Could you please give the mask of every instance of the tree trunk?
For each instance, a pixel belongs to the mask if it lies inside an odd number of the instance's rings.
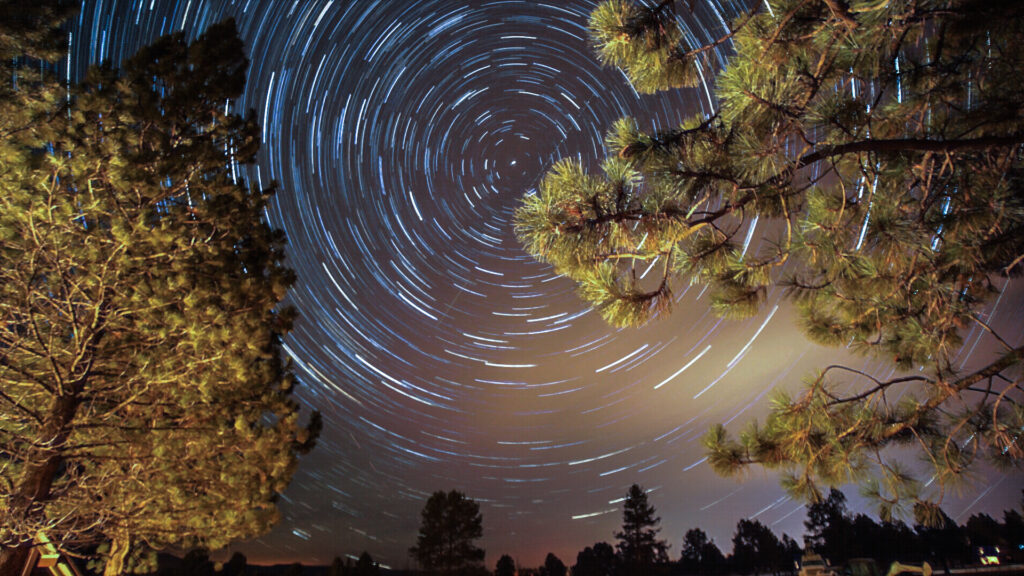
[[[23,570],[31,552],[31,546],[27,545],[13,547],[6,547],[0,550],[0,576],[21,576]]]
[[[39,432],[39,439],[49,439],[46,447],[36,451],[32,462],[28,464],[11,496],[10,516],[13,524],[29,524],[34,519],[41,517],[46,503],[50,496],[50,491],[63,460],[62,449],[69,436],[71,422],[79,405],[79,399],[75,394],[57,396],[53,401],[49,414]],[[0,576],[20,576],[34,544],[30,539],[17,545],[0,549]],[[35,534],[22,534],[18,536],[31,538]],[[75,391],[81,388],[73,387]]]
[[[119,576],[124,573],[124,564],[130,549],[130,541],[129,537],[123,535],[119,535],[112,540],[111,545],[110,553],[105,565],[103,576]]]

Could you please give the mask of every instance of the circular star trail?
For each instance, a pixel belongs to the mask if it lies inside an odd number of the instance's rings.
[[[387,566],[407,567],[423,503],[433,490],[459,489],[482,504],[488,567],[505,552],[532,566],[551,550],[571,565],[578,549],[611,539],[621,520],[620,500],[634,481],[649,489],[675,557],[684,531],[700,525],[726,549],[737,519],[754,516],[777,531],[801,536],[804,507],[785,497],[772,477],[757,476],[742,484],[715,478],[703,461],[699,438],[713,422],[742,422],[762,414],[766,396],[776,386],[792,387],[824,359],[846,356],[807,345],[792,327],[792,316],[775,292],[759,316],[740,323],[712,317],[699,286],[682,291],[673,316],[642,330],[613,331],[575,297],[573,284],[527,256],[515,239],[510,218],[521,196],[532,192],[544,171],[560,158],[577,156],[594,167],[603,154],[603,132],[619,116],[635,116],[645,128],[674,125],[690,114],[711,111],[709,87],[640,98],[620,72],[600,67],[586,39],[586,21],[595,1],[227,0],[87,0],[70,30],[72,77],[100,59],[120,60],[161,34],[183,31],[192,39],[214,22],[233,16],[249,51],[248,86],[238,109],[251,109],[262,128],[263,149],[247,175],[254,186],[278,188],[266,217],[288,235],[288,263],[300,277],[288,299],[301,316],[285,347],[301,382],[300,401],[325,413],[325,429],[317,449],[305,458],[281,503],[282,521],[270,535],[241,546],[251,560],[326,563],[334,556],[368,551]],[[727,4],[695,1],[686,32],[697,42],[715,37],[737,12]],[[949,509],[955,515],[986,505],[1001,511],[1019,479],[996,476],[978,488],[984,499]],[[1024,326],[1019,298],[1006,297],[999,309],[1004,326]],[[864,368],[881,374],[887,367],[866,362]]]

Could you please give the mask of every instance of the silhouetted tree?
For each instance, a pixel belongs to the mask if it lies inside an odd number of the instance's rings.
[[[479,505],[460,492],[453,490],[447,493],[440,491],[434,492],[428,500],[421,514],[421,525],[416,545],[410,549],[410,553],[421,565],[425,570],[439,572],[443,574],[452,574],[465,568],[478,566],[484,561],[485,551],[475,546],[474,541],[482,536],[482,516],[479,511]]]
[[[215,571],[213,563],[209,557],[209,551],[203,548],[195,548],[186,553],[180,564],[180,572],[181,576],[213,576]]]
[[[704,531],[699,528],[694,528],[687,531],[684,537],[681,559],[681,568],[685,573],[706,575],[719,573],[723,568],[725,557],[715,543],[710,539]]]
[[[940,509],[938,513],[940,518],[930,526],[919,524],[915,527],[927,557],[927,561],[936,569],[943,568],[947,571],[954,565],[959,565],[968,560],[969,549],[966,537],[956,522]]]
[[[350,572],[347,569],[346,563],[340,557],[336,556],[332,561],[328,569],[328,576],[350,576]]]
[[[1006,545],[1002,535],[1002,530],[999,522],[987,514],[973,514],[964,525],[964,531],[972,547],[976,548],[982,546]]]
[[[236,551],[232,555],[228,561],[224,564],[221,570],[221,576],[244,576],[247,566],[247,559],[245,555]]]
[[[926,551],[917,533],[901,521],[884,521],[880,523],[866,514],[850,515],[846,508],[846,499],[842,492],[832,489],[827,498],[808,507],[804,539],[807,547],[821,554],[835,566],[855,557],[872,557],[882,565],[887,565],[897,559],[906,562],[921,561],[925,559]]]
[[[800,560],[803,551],[801,546],[791,537],[787,534],[784,533],[781,541],[784,552],[784,556],[787,570],[790,572],[796,572],[797,561]]]
[[[807,548],[820,554],[833,563],[840,563],[848,559],[847,544],[851,537],[851,526],[846,507],[846,496],[840,491],[833,487],[826,498],[811,504],[807,508],[807,518],[804,523],[807,532],[803,536]]]
[[[360,556],[355,565],[353,576],[379,576],[380,570],[378,563],[376,563],[368,552],[364,551]]]
[[[552,553],[547,553],[544,563],[540,571],[541,576],[566,576],[568,570],[566,566],[557,556]]]
[[[622,531],[615,534],[618,541],[617,550],[622,562],[622,566],[628,576],[641,575],[649,572],[653,565],[668,562],[667,551],[668,547],[664,540],[658,539],[660,518],[656,516],[654,507],[648,503],[647,494],[639,485],[633,484],[630,488],[624,503]]]
[[[614,576],[616,569],[617,560],[615,552],[612,546],[605,542],[598,542],[592,547],[587,547],[578,553],[576,563],[572,568],[572,576]]]
[[[496,565],[494,575],[497,576],[515,576],[516,572],[516,567],[513,558],[506,554],[500,557]]]
[[[732,559],[734,568],[743,574],[758,573],[769,571],[777,573],[787,568],[786,561],[786,552],[776,535],[767,527],[756,520],[741,519],[738,523],[732,542],[733,546]]]
[[[1004,539],[1007,543],[1009,551],[1016,562],[1024,561],[1024,518],[1021,513],[1013,509],[1008,509],[1004,511],[1004,517],[1002,530]]]
[[[916,533],[901,520],[887,521],[876,524],[877,528],[874,532],[867,532],[873,539],[867,540],[858,533],[857,522],[858,515],[854,521],[854,536],[857,546],[851,555],[873,557],[885,566],[896,560],[919,562],[926,560],[926,553],[921,541]]]
[[[301,563],[297,562],[291,564],[282,572],[282,576],[303,576],[304,567]]]

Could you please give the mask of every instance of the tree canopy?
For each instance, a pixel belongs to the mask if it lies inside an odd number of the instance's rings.
[[[460,492],[453,490],[446,493],[442,491],[434,492],[427,501],[421,513],[421,525],[415,546],[410,549],[410,555],[418,561],[424,570],[445,574],[454,574],[464,569],[479,567],[484,560],[485,551],[475,545],[474,541],[483,536],[482,517],[477,503]]]
[[[495,576],[515,576],[517,570],[516,569],[515,562],[510,555],[504,554],[497,561],[494,573]]]
[[[842,562],[848,555],[842,552],[846,543],[851,536],[850,531],[853,527],[849,524],[846,503],[846,496],[840,491],[833,488],[829,492],[828,496],[807,506],[807,517],[804,524],[807,531],[803,537],[805,544],[808,548],[817,552],[834,562]]]
[[[312,446],[320,419],[302,426],[298,405],[289,397],[295,380],[281,355],[281,340],[290,328],[295,311],[280,304],[295,275],[283,265],[284,236],[261,217],[271,191],[253,190],[240,175],[240,166],[252,161],[258,147],[256,123],[231,110],[244,85],[246,60],[232,21],[214,25],[191,46],[181,33],[161,38],[115,69],[107,65],[92,69],[84,81],[69,88],[56,84],[46,59],[60,54],[51,47],[59,35],[35,32],[56,29],[63,14],[57,2],[2,1],[0,11],[35,18],[9,30],[0,25],[6,90],[24,105],[0,107],[0,369],[0,574],[15,572],[40,530],[65,547],[103,542],[108,575],[130,570],[130,552],[171,546],[220,548],[232,540],[262,534],[277,520],[276,500],[291,478],[298,455]]]
[[[733,567],[742,574],[759,574],[768,572],[776,574],[784,570],[789,570],[793,565],[793,559],[788,557],[789,552],[771,529],[756,520],[742,519],[738,523],[732,540],[733,544],[732,561]]]
[[[380,572],[380,567],[378,563],[374,561],[372,557],[368,552],[364,551],[360,556],[355,565],[352,576],[379,576]]]
[[[913,558],[935,562],[963,562],[971,556],[966,545],[966,527],[963,531],[940,509],[938,513],[940,521],[931,526],[918,525],[914,530],[901,521],[883,521],[879,523],[865,514],[852,514],[847,510],[845,494],[833,488],[825,498],[808,506],[804,540],[807,548],[819,553],[835,565],[839,565],[853,558],[872,557],[883,566],[897,560],[904,561]],[[994,532],[1002,533],[1002,527],[997,524]]]
[[[572,576],[614,576],[617,562],[614,548],[606,542],[599,542],[590,547],[586,547],[577,554],[576,562],[572,568]]]
[[[554,554],[549,552],[546,556],[543,564],[539,572],[540,576],[567,576],[568,569],[564,563]]]
[[[685,573],[706,575],[720,572],[724,569],[725,558],[721,551],[702,529],[694,528],[687,531],[684,536],[680,562],[682,568]]]
[[[579,294],[613,326],[639,326],[670,311],[676,287],[689,281],[707,285],[711,308],[722,317],[741,318],[757,313],[772,286],[784,287],[808,339],[827,346],[842,346],[890,364],[883,377],[842,366],[828,366],[807,378],[803,392],[777,395],[768,419],[734,438],[717,426],[704,438],[712,467],[729,476],[755,463],[779,471],[790,494],[813,501],[822,498],[821,487],[857,483],[877,502],[883,520],[911,505],[919,519],[934,520],[945,490],[963,484],[979,460],[1001,467],[1021,467],[1024,418],[1020,380],[1024,345],[993,330],[984,312],[1024,267],[1024,171],[1024,86],[1015,78],[1024,65],[1024,4],[1011,0],[771,0],[735,6],[736,19],[718,40],[695,46],[678,25],[683,2],[647,3],[607,0],[591,13],[590,32],[602,62],[622,68],[641,93],[692,86],[712,74],[710,53],[731,42],[731,56],[712,82],[717,105],[712,114],[694,116],[677,127],[646,133],[630,117],[617,121],[607,134],[608,154],[596,175],[574,158],[560,161],[542,178],[537,193],[525,196],[515,214],[517,234],[531,255],[578,283]],[[987,333],[997,351],[964,366],[963,337],[969,328]],[[887,447],[911,447],[922,455],[928,470],[910,470]]]

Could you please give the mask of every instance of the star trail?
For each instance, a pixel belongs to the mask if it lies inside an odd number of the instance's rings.
[[[368,551],[386,566],[406,568],[425,499],[434,490],[459,489],[482,505],[488,568],[506,552],[528,567],[553,551],[570,566],[582,547],[613,539],[626,489],[635,481],[649,489],[675,559],[685,530],[700,525],[726,550],[737,519],[755,517],[781,534],[802,535],[803,505],[786,497],[773,477],[755,471],[744,484],[716,478],[705,463],[699,439],[709,425],[723,421],[737,426],[764,413],[767,396],[777,386],[793,389],[822,361],[848,360],[883,378],[892,368],[805,343],[779,290],[771,293],[759,316],[741,322],[722,321],[710,313],[700,286],[681,289],[673,316],[639,330],[613,330],[576,298],[573,284],[525,255],[512,232],[511,215],[521,195],[531,193],[545,170],[560,158],[575,157],[593,163],[604,155],[603,133],[618,116],[632,115],[648,128],[678,124],[687,114],[712,112],[710,87],[641,98],[618,70],[601,68],[588,44],[585,25],[595,0],[522,1],[370,0],[87,0],[69,30],[68,78],[78,77],[90,63],[121,60],[159,35],[183,30],[192,39],[214,22],[234,17],[251,60],[245,97],[235,108],[251,110],[262,127],[263,148],[246,175],[254,186],[279,188],[266,217],[288,235],[288,262],[299,278],[288,299],[301,315],[284,346],[302,385],[297,394],[303,405],[323,411],[326,426],[316,450],[304,459],[280,505],[281,521],[271,534],[236,547],[257,562],[329,563],[332,557]],[[992,473],[968,497],[945,504],[952,517],[962,521],[978,510],[1000,511],[1018,499],[1021,478]],[[687,34],[697,42],[717,36],[737,7],[717,1],[694,3]],[[1018,340],[1024,320],[1020,289],[1016,286],[988,311],[993,322]],[[977,328],[965,340],[963,362],[987,347]],[[722,63],[726,46],[711,59]]]

